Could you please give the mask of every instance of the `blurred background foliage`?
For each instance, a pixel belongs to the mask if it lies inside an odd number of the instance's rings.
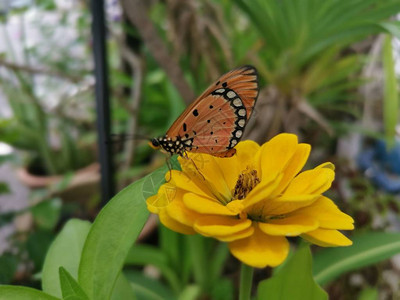
[[[164,155],[154,152],[143,138],[162,135],[188,104],[221,74],[239,65],[252,64],[258,69],[261,89],[254,115],[245,132],[245,137],[261,143],[281,132],[292,132],[314,147],[311,165],[331,159],[337,166],[337,179],[331,196],[341,208],[355,218],[357,231],[394,229],[399,231],[398,205],[400,188],[391,192],[371,180],[358,165],[359,155],[379,138],[398,151],[399,124],[398,84],[399,66],[398,61],[400,29],[397,19],[400,8],[400,0],[267,0],[200,0],[166,0],[162,1],[110,0],[106,4],[109,77],[112,108],[112,144],[117,168],[115,174],[120,189],[165,163]],[[19,178],[30,190],[19,206],[8,205],[15,191],[7,181],[9,169],[0,168],[0,228],[9,228],[7,247],[0,254],[0,281],[36,286],[47,247],[66,220],[74,216],[91,220],[97,213],[99,182],[95,124],[93,67],[89,9],[87,1],[26,0],[16,4],[11,1],[0,2],[1,39],[0,58],[0,83],[1,97],[0,141],[12,147],[12,151],[1,153],[0,163],[18,170]],[[381,296],[399,296],[400,290],[388,278],[393,275],[399,280],[400,264],[394,260],[356,271],[330,284],[328,290],[334,299],[349,299],[367,287],[378,290]],[[395,162],[389,160],[382,169],[397,177]],[[233,286],[224,282],[224,293],[231,294]],[[158,242],[154,233],[145,238],[150,243]],[[186,273],[185,266],[179,265],[179,276]],[[228,265],[223,270],[231,276],[233,268]],[[142,262],[130,262],[135,265],[146,265]]]

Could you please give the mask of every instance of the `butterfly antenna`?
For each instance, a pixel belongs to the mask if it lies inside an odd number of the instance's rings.
[[[133,139],[138,140],[151,140],[149,137],[138,134],[112,134],[111,133],[110,138],[106,143],[108,144],[113,143],[122,142]]]

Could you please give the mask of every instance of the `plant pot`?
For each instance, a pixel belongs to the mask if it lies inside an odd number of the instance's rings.
[[[22,183],[31,189],[45,188],[49,190],[50,196],[58,196],[65,202],[78,202],[87,205],[91,198],[99,191],[100,173],[100,166],[98,163],[94,163],[76,171],[69,178],[69,175],[39,176],[30,173],[27,168],[21,168],[17,170],[17,176]],[[65,187],[60,188],[64,183],[65,180]]]

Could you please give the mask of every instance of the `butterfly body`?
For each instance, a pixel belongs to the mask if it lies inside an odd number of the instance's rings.
[[[161,148],[166,152],[171,154],[177,154],[182,156],[187,152],[207,153],[219,157],[229,157],[235,154],[236,150],[234,148],[242,138],[245,127],[251,114],[258,95],[258,87],[257,76],[255,68],[250,66],[246,66],[231,71],[221,77],[216,83],[212,85],[193,103],[189,106],[173,124],[164,136],[150,140],[152,148]]]

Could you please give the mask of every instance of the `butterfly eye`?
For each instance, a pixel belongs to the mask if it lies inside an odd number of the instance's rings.
[[[155,138],[153,138],[152,140],[151,138],[150,145],[151,147],[155,149],[161,148],[159,147],[161,146],[159,141]]]

